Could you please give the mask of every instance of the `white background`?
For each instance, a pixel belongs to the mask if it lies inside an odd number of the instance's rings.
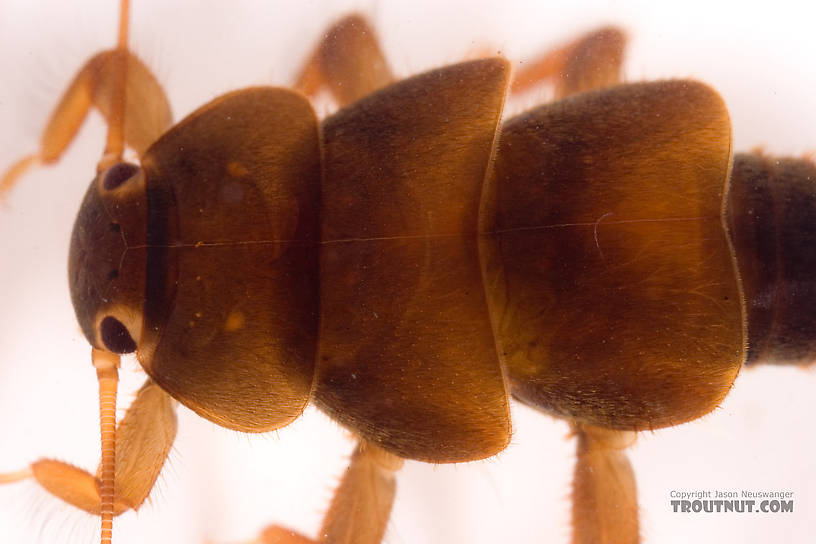
[[[373,17],[388,56],[400,76],[458,60],[475,50],[492,46],[516,62],[604,22],[625,26],[631,37],[625,78],[693,77],[710,83],[722,93],[731,110],[736,150],[763,146],[770,152],[798,154],[816,149],[816,38],[811,30],[816,11],[805,2],[641,2],[507,2],[360,2],[299,3],[234,1],[160,2],[133,0],[131,45],[164,83],[177,119],[222,92],[250,84],[286,84],[327,23],[355,6]],[[816,377],[813,370],[764,368],[742,372],[724,405],[706,418],[680,427],[642,435],[630,454],[638,481],[644,543],[810,542],[816,501],[816,466],[813,462]],[[93,470],[98,460],[96,385],[87,345],[75,324],[66,282],[67,246],[73,219],[105,139],[100,118],[94,114],[60,165],[27,175],[0,213],[0,471],[16,470],[42,455],[59,458]],[[220,429],[181,408],[179,439],[150,506],[117,518],[115,542],[237,542],[252,539],[267,522],[278,521],[313,535],[353,443],[342,429],[314,409],[290,427],[267,436],[251,437]],[[388,543],[569,542],[569,497],[573,447],[566,424],[515,405],[513,444],[501,455],[483,462],[435,467],[410,461],[400,473],[398,496],[387,537]],[[113,1],[57,2],[3,1],[0,10],[0,170],[35,148],[46,117],[73,73],[88,56],[114,43],[118,9]],[[0,542],[95,542],[98,521],[53,499],[31,482],[0,487]],[[669,491],[677,489],[782,490],[795,492],[794,514],[674,514],[669,507]],[[126,403],[143,377],[128,360],[120,399]]]

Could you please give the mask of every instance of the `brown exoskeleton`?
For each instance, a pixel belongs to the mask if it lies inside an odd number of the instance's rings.
[[[598,223],[602,226],[603,224],[603,222]],[[602,249],[603,247],[603,246],[602,244],[600,248],[597,249]],[[599,218],[601,215],[603,214],[599,214]],[[606,220],[609,218],[605,219]]]

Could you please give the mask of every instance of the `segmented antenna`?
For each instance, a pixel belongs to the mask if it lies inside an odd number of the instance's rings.
[[[119,27],[116,53],[112,59],[112,79],[110,112],[105,150],[96,170],[100,172],[121,161],[124,149],[124,129],[127,94],[128,37],[129,29],[129,0],[121,0]]]

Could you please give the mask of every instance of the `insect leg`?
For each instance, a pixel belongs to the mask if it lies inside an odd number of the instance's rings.
[[[21,158],[0,176],[0,198],[7,194],[26,170],[37,164],[50,164],[56,162],[76,135],[92,105],[98,108],[110,125],[116,116],[114,101],[116,90],[114,82],[117,63],[125,62],[127,75],[124,91],[126,95],[124,110],[124,142],[128,144],[140,155],[170,126],[172,119],[169,104],[163,90],[153,74],[137,57],[125,49],[114,49],[99,53],[87,61],[77,74],[63,95],[51,116],[41,137],[39,150],[35,153]],[[108,149],[109,161],[118,162],[121,152]]]
[[[114,514],[118,515],[131,508],[137,510],[147,497],[155,482],[168,454],[176,433],[175,402],[156,384],[149,379],[142,387],[116,430],[116,449]],[[5,479],[6,483],[32,477],[45,489],[65,502],[96,515],[100,514],[100,471],[93,475],[84,470],[59,461],[44,459],[33,463],[30,468]],[[0,484],[5,481],[0,474]]]
[[[583,424],[573,423],[573,429],[577,437],[576,465],[574,470],[572,519],[573,523],[573,544],[636,544],[640,541],[638,526],[638,505],[634,474],[624,450],[634,442],[635,433],[610,430]]]
[[[379,544],[383,537],[389,518],[395,494],[396,486],[395,472],[402,466],[403,460],[370,443],[361,440],[352,455],[350,464],[339,485],[322,524],[317,542],[326,544],[340,542],[354,542],[358,544]],[[316,542],[277,525],[264,530],[259,541],[264,544],[300,544]]]
[[[559,99],[575,93],[613,85],[621,81],[621,71],[626,41],[626,35],[620,28],[608,26],[593,31],[569,43],[540,55],[527,64],[515,74],[511,87],[511,93],[523,93],[541,82],[550,81],[554,87],[554,98]]]
[[[340,20],[330,27],[307,60],[296,81],[293,86],[308,96],[313,96],[323,88],[327,88],[342,107],[392,82],[394,78],[381,49],[374,29],[362,15],[352,14]]]

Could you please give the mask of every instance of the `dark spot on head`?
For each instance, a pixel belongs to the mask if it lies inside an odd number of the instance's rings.
[[[113,232],[120,232],[121,230],[121,228],[119,224],[115,222],[111,222],[110,225],[110,230]]]
[[[107,349],[114,353],[123,354],[134,352],[138,347],[130,335],[126,327],[120,321],[110,316],[106,316],[102,321],[100,325],[101,339]]]
[[[112,190],[117,188],[134,176],[139,171],[139,167],[131,163],[124,162],[120,162],[111,167],[104,173],[103,186],[106,190]]]
[[[108,276],[107,276],[109,280],[113,280],[119,277],[119,273],[117,269],[112,269],[108,274]]]

